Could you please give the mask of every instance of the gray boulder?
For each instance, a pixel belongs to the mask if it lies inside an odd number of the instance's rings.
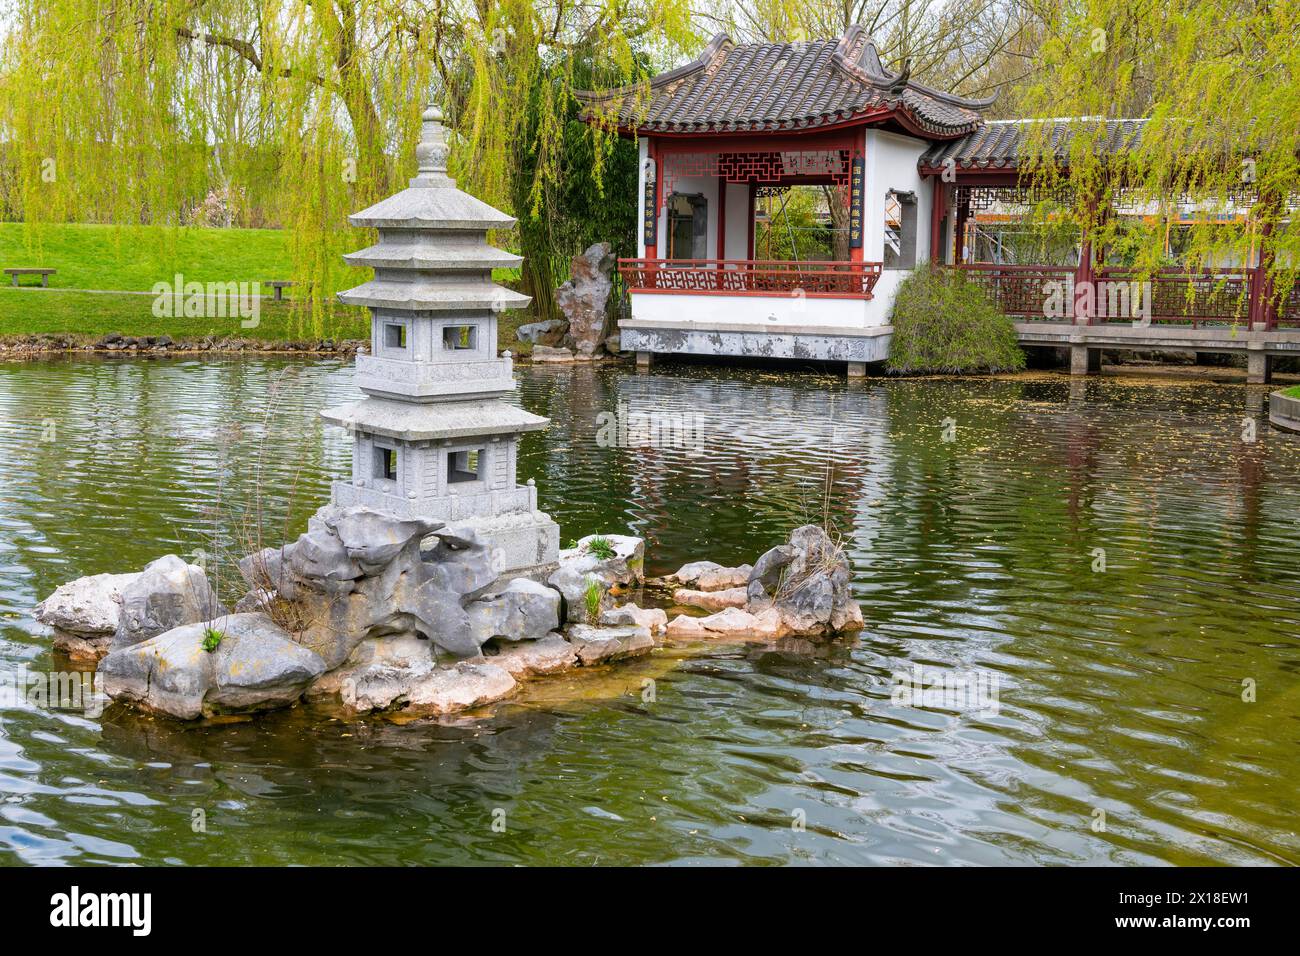
[[[592,357],[600,351],[611,331],[609,303],[613,286],[612,275],[616,260],[610,243],[602,242],[593,245],[571,261],[571,278],[556,290],[556,303],[568,320],[568,332],[564,341],[579,356]]]
[[[558,591],[527,578],[515,578],[500,592],[486,595],[471,602],[467,607],[473,639],[479,646],[494,638],[507,641],[530,641],[539,639],[558,628],[561,598]]]
[[[121,590],[121,614],[112,644],[112,650],[131,646],[181,626],[214,619],[226,613],[202,568],[188,564],[175,555],[166,555],[150,564]]]
[[[135,644],[113,650],[99,665],[106,693],[115,700],[126,701],[151,711],[183,719],[269,709],[291,705],[326,668],[317,654],[295,643],[290,635],[261,613],[228,615],[213,621],[188,624]],[[205,650],[203,644],[210,628],[223,636],[215,651]]]
[[[784,633],[800,636],[826,636],[863,627],[861,610],[849,591],[850,568],[843,550],[817,525],[806,525],[795,529],[787,543],[768,550],[755,564],[748,580],[746,612],[756,615],[771,609],[778,613]]]
[[[561,673],[577,666],[578,658],[577,648],[558,633],[553,632],[538,640],[512,643],[495,648],[485,648],[486,660],[510,673],[516,680]]]
[[[80,578],[60,586],[34,609],[34,617],[42,623],[67,633],[88,637],[112,636],[116,631],[121,617],[121,591],[137,578],[137,573],[123,574],[100,574]]]
[[[566,327],[564,321],[553,319],[544,321],[521,325],[516,330],[516,336],[519,341],[536,344],[553,345],[561,338]]]
[[[291,545],[250,555],[240,562],[241,572],[252,590],[274,591],[300,629],[299,641],[316,651],[331,669],[339,667],[362,641],[411,632],[425,637],[440,649],[461,658],[476,655],[483,639],[472,625],[466,606],[497,580],[489,549],[473,535],[458,534],[431,520],[403,519],[364,508],[325,506],[310,519],[307,532]]]
[[[673,574],[667,576],[668,582],[701,591],[716,591],[747,587],[750,576],[753,569],[750,565],[742,565],[732,568],[710,561],[697,561],[686,564]]]
[[[586,666],[647,654],[654,648],[654,641],[648,629],[640,626],[629,626],[601,627],[576,624],[568,627],[565,632],[567,639],[575,648],[579,664]]]
[[[579,540],[574,548],[560,550],[558,558],[558,566],[547,582],[564,596],[565,620],[571,623],[592,624],[599,620],[600,613],[612,607],[611,590],[616,586],[627,587],[639,585],[644,582],[644,540],[638,537],[618,535],[590,535]],[[597,538],[605,539],[612,550],[611,556],[602,557],[592,550],[592,541]],[[599,594],[599,601],[593,620],[587,605],[588,588],[593,586]]]

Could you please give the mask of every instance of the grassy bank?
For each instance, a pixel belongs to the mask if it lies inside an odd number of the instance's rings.
[[[125,293],[149,291],[158,281],[171,285],[177,273],[190,283],[263,282],[292,276],[288,234],[280,230],[129,227],[77,224],[40,225],[29,229],[22,223],[0,223],[0,267],[56,268],[48,290],[28,286],[39,279],[23,276],[24,288],[11,288],[8,275],[0,277],[0,342],[15,342],[32,336],[55,335],[68,337],[80,344],[91,344],[112,333],[132,337],[169,337],[178,342],[208,339],[247,339],[284,342],[326,339],[368,339],[369,319],[366,310],[338,308],[325,330],[313,329],[310,318],[266,297],[260,301],[259,325],[243,329],[239,318],[156,317],[153,313],[154,296]],[[502,315],[499,347],[525,353],[531,348],[515,341],[514,328],[530,319],[525,312]],[[517,285],[517,270],[502,270],[493,277],[500,282]],[[107,292],[56,291],[51,290],[111,290]]]
[[[58,270],[49,280],[52,288],[148,291],[157,281],[171,282],[178,272],[189,282],[261,282],[291,278],[292,263],[285,231],[264,229],[172,229],[161,227],[127,227],[80,224],[38,225],[30,228],[21,223],[0,223],[0,267],[44,267]],[[25,277],[22,281],[30,283],[34,277]]]
[[[288,305],[265,302],[260,305],[259,324],[254,328],[242,328],[239,318],[158,318],[152,314],[153,297],[148,295],[88,293],[14,289],[0,289],[0,340],[12,341],[33,335],[54,334],[67,336],[88,344],[114,333],[137,337],[166,335],[178,341],[205,339],[239,338],[272,341],[293,341],[321,338],[310,331],[309,320],[294,314]],[[358,309],[337,314],[327,335],[336,339],[364,339],[368,337],[369,319]]]

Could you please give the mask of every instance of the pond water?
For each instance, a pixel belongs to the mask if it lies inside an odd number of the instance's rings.
[[[1300,439],[1271,431],[1261,415],[1262,388],[1119,378],[1075,382],[1054,374],[981,381],[869,381],[704,367],[660,367],[645,375],[625,369],[520,369],[520,402],[553,420],[549,432],[525,439],[519,478],[534,478],[565,540],[600,530],[644,535],[652,574],[691,560],[751,561],[800,523],[825,521],[843,537],[868,625],[858,638],[821,649],[735,645],[671,648],[625,666],[558,678],[522,703],[501,705],[482,721],[452,723],[325,719],[304,708],[230,725],[183,726],[110,708],[98,717],[18,705],[0,711],[0,862],[229,864],[690,863],[1300,863],[1300,773]],[[29,609],[60,583],[84,574],[135,569],[165,552],[209,551],[261,501],[265,535],[297,534],[349,460],[344,436],[316,424],[317,409],[353,395],[350,367],[336,362],[211,358],[0,363],[0,673],[62,669]],[[892,698],[895,676],[915,669],[991,679],[997,706],[938,701],[920,708]],[[679,415],[688,448],[612,448],[599,431],[617,413]]]

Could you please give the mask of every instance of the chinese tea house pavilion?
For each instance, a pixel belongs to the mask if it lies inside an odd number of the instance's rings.
[[[641,214],[637,257],[620,263],[631,297],[631,318],[620,323],[622,347],[646,361],[654,351],[848,361],[851,372],[887,356],[889,309],[895,287],[930,247],[934,194],[917,165],[931,145],[960,138],[982,126],[981,112],[992,100],[970,100],[925,87],[884,68],[875,46],[861,27],[852,27],[843,37],[828,41],[737,45],[724,35],[716,36],[695,62],[652,78],[648,91],[634,87],[582,94],[587,121],[610,122],[639,141]],[[797,261],[755,258],[756,203],[768,192],[796,185],[821,185],[848,207],[834,216],[848,223],[848,254],[839,261]]]

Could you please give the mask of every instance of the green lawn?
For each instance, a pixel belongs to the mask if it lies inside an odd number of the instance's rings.
[[[365,310],[338,307],[324,328],[314,328],[309,316],[294,313],[287,305],[261,299],[258,327],[244,329],[239,318],[154,317],[152,295],[128,295],[121,292],[149,292],[158,281],[172,285],[178,272],[187,283],[263,282],[292,277],[288,234],[282,230],[130,227],[77,224],[38,225],[30,229],[21,223],[0,223],[0,267],[39,267],[56,269],[47,291],[40,288],[38,277],[22,277],[23,288],[14,289],[0,272],[0,341],[38,334],[72,336],[79,342],[93,341],[113,332],[135,337],[168,335],[177,341],[207,338],[238,338],[280,341],[367,339],[370,325]],[[532,347],[515,341],[514,328],[530,319],[525,312],[510,312],[501,316],[500,347],[525,355]],[[518,270],[497,270],[495,280],[516,286]],[[61,290],[117,290],[120,294],[56,291]]]
[[[171,229],[160,227],[127,227],[75,224],[38,225],[30,229],[21,223],[0,223],[0,267],[44,267],[58,270],[49,280],[53,288],[149,291],[157,281],[171,282],[178,272],[189,282],[250,282],[292,278],[287,232],[265,229]],[[31,284],[37,277],[24,277],[21,281]]]
[[[78,341],[93,341],[111,333],[137,337],[167,335],[178,341],[210,337],[280,341],[302,341],[322,338],[347,339],[368,339],[369,318],[359,310],[343,310],[336,314],[329,327],[321,335],[311,329],[309,317],[294,314],[286,304],[261,303],[257,328],[243,328],[239,318],[157,318],[152,313],[153,297],[146,295],[80,293],[0,288],[0,340],[45,333],[74,336]]]

